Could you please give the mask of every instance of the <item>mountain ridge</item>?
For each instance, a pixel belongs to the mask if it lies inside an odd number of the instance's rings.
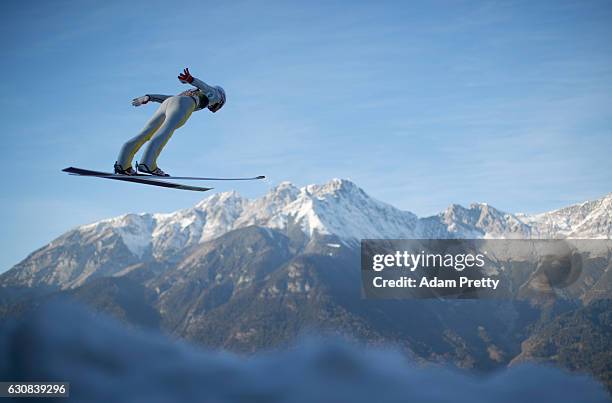
[[[49,243],[0,276],[0,317],[18,316],[57,298],[67,297],[136,327],[153,327],[170,334],[208,347],[248,353],[285,346],[306,332],[343,335],[375,345],[394,345],[407,355],[418,360],[452,364],[462,368],[492,370],[509,364],[516,357],[552,358],[557,351],[563,351],[566,358],[558,365],[588,370],[612,387],[595,349],[581,365],[567,336],[560,337],[550,352],[541,341],[549,334],[557,334],[565,321],[550,322],[561,314],[611,298],[610,267],[603,261],[583,271],[573,293],[560,293],[548,304],[533,304],[531,300],[378,300],[364,299],[361,293],[359,238],[538,238],[573,237],[610,238],[612,195],[534,216],[506,213],[484,203],[474,203],[466,207],[454,204],[437,215],[422,218],[372,198],[351,181],[335,179],[327,183],[298,188],[285,181],[260,198],[249,200],[234,192],[216,193],[189,208],[166,214],[128,214],[77,227]],[[584,328],[582,335],[596,338],[605,333],[591,317],[579,311],[567,317]],[[511,289],[519,291],[532,274],[518,270],[509,280]]]
[[[361,239],[384,238],[612,238],[612,193],[601,198],[534,215],[514,214],[501,211],[485,203],[473,203],[468,208],[452,203],[444,212],[423,218],[371,197],[351,181],[344,179],[333,179],[323,185],[309,185],[299,188],[288,182],[280,183],[259,199],[248,199],[233,191],[214,194],[202,200],[192,207],[169,213],[131,213],[76,227],[35,251],[11,269],[0,275],[0,284],[30,286],[38,282],[68,288],[82,284],[92,275],[113,275],[128,266],[144,262],[178,262],[189,249],[236,229],[254,226],[274,229],[291,237],[296,248],[304,247],[315,238],[325,236],[336,238],[339,243],[356,247]]]

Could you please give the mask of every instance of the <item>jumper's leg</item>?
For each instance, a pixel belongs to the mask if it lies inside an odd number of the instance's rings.
[[[149,140],[165,121],[166,102],[162,103],[153,116],[147,123],[138,135],[127,141],[122,147],[117,160],[118,163],[124,170],[131,166],[134,156],[144,143]]]
[[[157,159],[160,153],[173,134],[175,130],[182,126],[190,116],[195,107],[195,103],[191,97],[181,96],[176,96],[166,100],[167,104],[165,119],[148,144],[143,155],[141,163],[146,165],[150,171],[157,169]]]

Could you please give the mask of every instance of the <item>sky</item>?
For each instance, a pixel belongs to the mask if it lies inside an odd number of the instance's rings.
[[[197,112],[176,132],[159,159],[159,167],[175,175],[218,176],[268,175],[266,183],[216,183],[214,192],[233,189],[248,197],[258,197],[283,180],[302,186],[346,177],[374,197],[422,216],[436,214],[452,203],[486,202],[506,212],[541,212],[600,197],[612,191],[612,1],[307,1],[186,2],[154,1],[3,1],[0,5],[2,154],[5,172],[0,200],[0,273],[74,226],[131,212],[168,212],[192,206],[204,197],[201,193],[162,189],[112,181],[67,176],[60,169],[71,166],[110,171],[123,142],[136,134],[154,112],[156,103],[134,108],[130,99],[148,93],[175,94],[189,88],[175,78],[184,66],[203,81],[225,87],[228,102],[219,113]]]

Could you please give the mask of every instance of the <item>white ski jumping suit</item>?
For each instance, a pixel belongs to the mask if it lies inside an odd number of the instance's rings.
[[[149,94],[134,100],[133,104],[137,106],[150,101],[161,103],[160,106],[138,135],[127,141],[122,147],[117,160],[118,164],[125,169],[131,166],[134,156],[145,142],[149,141],[139,164],[144,164],[151,170],[155,170],[157,166],[157,158],[164,147],[173,134],[175,130],[183,126],[193,112],[206,108],[215,113],[225,102],[225,93],[221,87],[213,87],[194,77],[190,83],[197,89],[191,89],[174,96],[154,94]]]

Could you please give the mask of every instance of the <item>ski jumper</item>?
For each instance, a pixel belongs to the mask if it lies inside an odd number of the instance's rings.
[[[134,137],[126,142],[121,149],[117,162],[124,169],[131,166],[135,155],[145,142],[149,141],[139,164],[145,164],[151,171],[157,169],[157,159],[160,153],[173,134],[175,130],[184,125],[194,111],[202,110],[207,107],[214,113],[225,103],[225,93],[221,87],[213,87],[196,78],[189,76],[192,81],[185,81],[196,87],[174,96],[151,94],[135,99],[133,103],[135,106],[152,101],[161,103],[158,109],[140,132]]]

